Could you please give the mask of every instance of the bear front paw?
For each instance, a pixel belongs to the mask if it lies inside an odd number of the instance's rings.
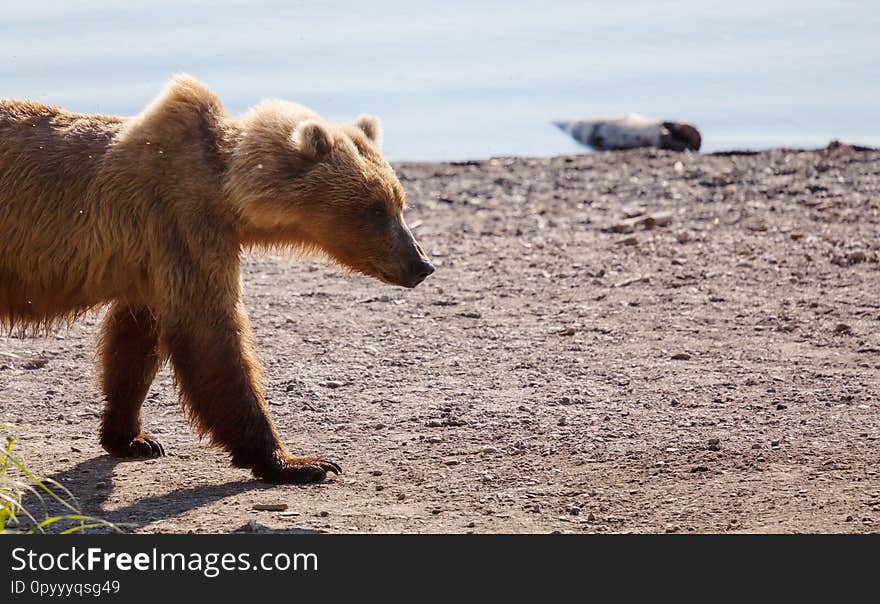
[[[339,475],[342,471],[339,465],[331,461],[319,458],[300,458],[292,457],[285,457],[269,466],[253,468],[253,472],[256,477],[269,482],[280,484],[284,483],[295,484],[318,482],[325,479],[327,471]]]
[[[111,455],[115,457],[126,458],[157,458],[165,455],[165,451],[163,446],[154,436],[147,434],[141,434],[131,439],[107,437],[101,439],[101,443],[104,449]]]

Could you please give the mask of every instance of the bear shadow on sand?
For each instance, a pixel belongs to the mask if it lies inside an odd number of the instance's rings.
[[[103,455],[89,459],[48,477],[59,483],[74,496],[81,512],[85,515],[112,523],[124,532],[131,532],[155,522],[172,518],[192,510],[228,497],[251,491],[273,489],[274,485],[254,480],[244,480],[193,487],[147,497],[116,509],[106,509],[106,504],[113,490],[113,474],[118,464],[139,463],[138,460],[126,460]],[[23,505],[38,521],[45,517],[73,513],[44,492],[39,496],[29,491],[23,499]],[[240,532],[260,532],[305,534],[320,532],[309,528],[275,529],[261,525],[247,518],[242,518],[242,525],[210,527],[209,532],[219,533]],[[72,520],[48,527],[46,532],[57,532],[77,525]],[[90,529],[88,532],[115,532],[110,527]],[[22,516],[22,528],[26,530],[33,525]],[[60,496],[64,491],[54,487]]]

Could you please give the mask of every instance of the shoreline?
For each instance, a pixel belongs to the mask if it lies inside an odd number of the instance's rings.
[[[487,157],[427,160],[393,159],[388,162],[393,165],[406,164],[441,164],[466,165],[489,161],[495,159],[549,159],[563,157],[574,157],[584,155],[660,151],[664,150],[651,147],[625,150],[597,151],[584,147],[582,152],[576,153],[564,153],[544,155],[496,155]],[[823,147],[799,147],[777,146],[759,149],[744,147],[718,150],[706,152],[701,151],[697,152],[686,151],[671,153],[691,154],[703,156],[738,156],[757,155],[777,151],[782,151],[795,153],[808,152],[816,152],[836,147],[847,147],[859,152],[875,152],[880,151],[880,146],[874,146],[848,142],[837,139],[832,139]]]

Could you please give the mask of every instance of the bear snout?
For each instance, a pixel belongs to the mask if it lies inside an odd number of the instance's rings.
[[[410,278],[409,279],[408,287],[412,288],[417,286],[435,271],[435,267],[430,262],[420,259],[414,261],[410,264],[409,271]]]

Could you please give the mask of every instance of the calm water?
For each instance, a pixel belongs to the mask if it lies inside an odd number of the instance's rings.
[[[282,97],[309,105],[330,119],[350,119],[360,112],[373,112],[384,120],[387,155],[394,159],[457,159],[504,155],[552,155],[581,149],[550,124],[551,119],[639,112],[657,117],[690,119],[702,129],[705,150],[780,146],[822,146],[833,138],[880,146],[880,2],[813,1],[663,2],[625,1],[572,2],[549,0],[538,2],[395,2],[191,1],[130,2],[105,0],[42,2],[0,1],[0,97],[33,97],[79,111],[134,114],[153,97],[171,73],[185,71],[198,77],[217,91],[230,111],[239,112],[266,96]]]

